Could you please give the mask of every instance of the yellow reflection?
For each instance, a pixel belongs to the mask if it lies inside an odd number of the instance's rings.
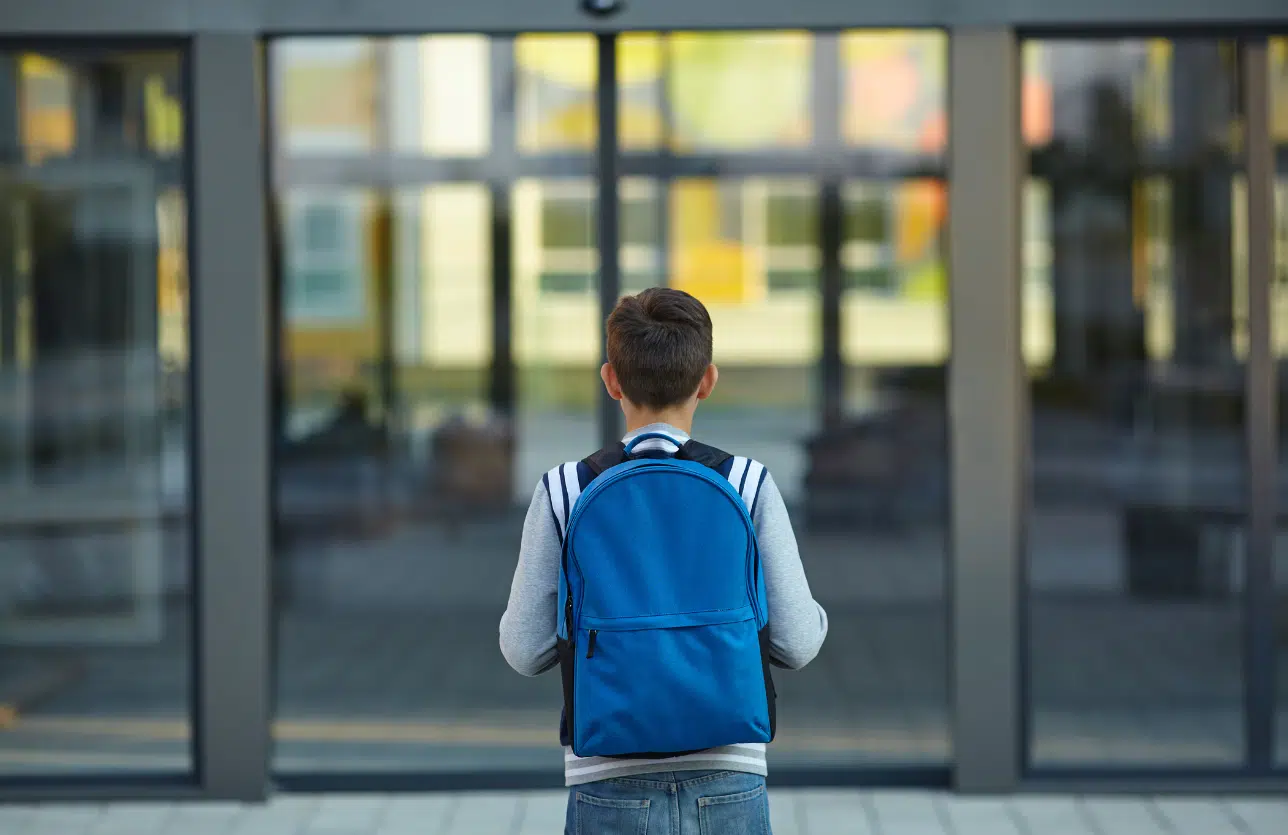
[[[797,147],[807,145],[813,136],[809,97],[812,36],[801,32],[772,32],[768,33],[675,33],[668,38],[670,69],[667,87],[674,123],[671,147],[680,152],[706,148],[736,150],[763,147]]]
[[[34,54],[21,55],[18,64],[20,83],[20,140],[25,150],[28,162],[35,164],[49,156],[69,154],[74,148],[76,126],[73,103],[72,73],[62,63]]]
[[[597,66],[594,37],[587,35],[563,35],[530,34],[518,36],[515,41],[515,57],[517,76],[517,143],[520,150],[530,153],[594,149],[597,139],[597,126],[594,91],[597,80]]]
[[[722,205],[719,181],[691,179],[676,182],[671,190],[673,250],[671,284],[709,303],[742,303],[750,297],[749,284],[762,270],[759,260],[742,239],[740,225],[732,222]]]
[[[665,143],[665,124],[662,117],[661,84],[665,60],[666,38],[654,33],[629,33],[621,36],[617,43],[617,54],[619,78],[619,143],[626,150],[656,149]]]
[[[1272,105],[1271,124],[1272,136],[1277,143],[1288,143],[1288,38],[1275,38],[1270,41],[1270,57],[1271,75],[1270,90]]]
[[[181,101],[167,93],[165,79],[158,75],[150,75],[144,83],[144,105],[146,113],[147,137],[148,146],[155,152],[164,155],[178,154],[182,150],[183,136],[183,113]]]
[[[583,35],[559,35],[531,34],[519,36],[516,40],[516,62],[521,70],[544,76],[552,81],[568,86],[593,90],[597,79],[597,46],[594,38]],[[619,84],[632,84],[656,80],[661,72],[662,63],[658,36],[651,33],[628,33],[620,36],[617,43],[618,73]]]

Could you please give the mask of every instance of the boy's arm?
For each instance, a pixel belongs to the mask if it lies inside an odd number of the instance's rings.
[[[799,669],[809,663],[818,653],[827,634],[828,622],[824,609],[813,599],[800,557],[796,540],[784,501],[772,477],[766,475],[754,507],[754,517],[766,584],[771,660],[786,668]]]
[[[514,576],[508,605],[500,623],[500,648],[509,665],[523,676],[534,676],[553,668],[557,663],[555,645],[561,546],[546,487],[543,482],[538,484],[526,517],[522,537],[518,565]]]

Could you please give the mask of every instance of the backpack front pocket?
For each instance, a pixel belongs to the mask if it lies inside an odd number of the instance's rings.
[[[575,645],[587,649],[577,652],[574,687],[576,714],[572,732],[574,753],[580,756],[664,756],[738,743],[769,742],[771,735],[769,700],[757,624],[751,607],[744,609],[634,618],[582,618]]]

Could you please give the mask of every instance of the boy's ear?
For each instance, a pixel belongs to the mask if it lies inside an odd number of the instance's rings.
[[[605,362],[601,367],[600,376],[610,397],[616,401],[622,401],[624,396],[619,382],[614,369],[610,363]]]
[[[711,395],[718,381],[718,367],[713,363],[708,365],[700,383],[696,395],[698,400],[705,400]]]

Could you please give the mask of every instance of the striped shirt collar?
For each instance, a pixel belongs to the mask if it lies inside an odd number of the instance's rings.
[[[655,423],[640,428],[629,433],[623,438],[623,443],[628,444],[638,436],[650,433],[659,433],[675,440],[673,444],[661,439],[649,439],[642,442],[634,449],[638,451],[660,451],[670,453],[678,452],[679,448],[690,439],[690,435],[667,423]]]

